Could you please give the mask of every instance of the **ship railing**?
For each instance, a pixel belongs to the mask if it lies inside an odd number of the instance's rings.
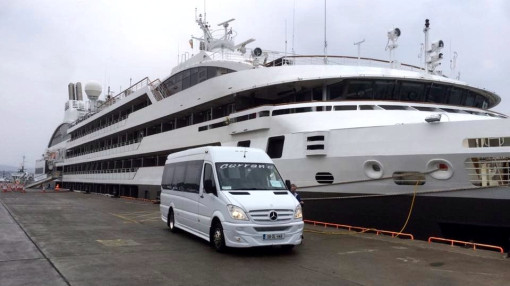
[[[392,64],[390,61],[371,58],[347,56],[342,56],[328,55],[327,58],[322,55],[293,55],[289,56],[284,56],[268,62],[265,66],[297,65],[342,65],[357,66],[355,65],[372,67],[391,68]],[[394,61],[393,64],[393,68],[418,72],[423,72],[424,68],[416,66],[397,62]]]
[[[337,65],[362,66],[386,68],[390,68],[420,72],[424,71],[423,67],[392,61],[364,57],[360,57],[335,55],[328,55],[327,57],[323,55],[306,55],[290,54],[278,51],[264,50],[262,55],[256,58],[251,55],[251,52],[248,52],[243,55],[231,52],[222,52],[220,51],[209,54],[209,57],[213,60],[225,60],[249,63],[255,65],[263,65],[267,67],[287,65]]]
[[[152,92],[156,100],[159,101],[169,96],[168,91],[165,86],[162,85],[160,79],[157,79],[149,83]]]
[[[134,167],[130,168],[122,168],[102,170],[90,170],[80,171],[64,172],[64,176],[71,176],[78,175],[80,179],[108,180],[131,180],[135,177],[139,167]]]
[[[81,140],[84,141],[98,137],[103,134],[113,130],[115,130],[125,125],[129,116],[129,114],[127,114],[100,127],[95,128],[76,137],[70,140],[70,142],[73,142],[79,139],[83,139]]]
[[[117,154],[125,152],[137,150],[140,144],[141,144],[142,138],[137,138],[139,139],[135,139],[114,144],[88,151],[76,154],[71,156],[67,156],[67,162],[78,161],[78,160],[96,158],[101,156]]]
[[[146,77],[142,79],[116,95],[112,97],[108,95],[107,99],[104,103],[97,107],[98,111],[99,111],[107,107],[128,96],[138,90],[150,84],[150,78]]]
[[[128,96],[138,90],[150,84],[150,80],[147,76],[121,92],[114,96],[107,95],[106,99],[103,103],[96,107],[96,112],[90,112],[86,114],[82,117],[72,123],[71,122],[71,127],[76,125],[81,122],[87,119],[93,115],[114,104],[120,100]]]
[[[504,253],[504,249],[502,247],[494,245],[484,244],[479,243],[462,241],[458,240],[442,238],[438,237],[429,237],[428,239],[428,243],[435,242],[433,241],[440,242],[445,242],[451,245],[452,246],[457,245],[461,245],[465,247],[472,246],[474,251],[478,248],[482,248],[490,250],[495,250],[501,253]]]

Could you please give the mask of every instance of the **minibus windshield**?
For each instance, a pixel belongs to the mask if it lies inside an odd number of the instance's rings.
[[[285,190],[287,189],[274,164],[266,163],[248,163],[226,162],[221,163],[216,163],[216,169],[221,190]]]

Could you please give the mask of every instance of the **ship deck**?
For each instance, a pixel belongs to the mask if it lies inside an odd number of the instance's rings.
[[[44,192],[29,189],[26,193],[0,193],[0,285],[9,285],[506,285],[510,279],[510,261],[505,254],[491,251],[467,249],[459,247],[395,238],[368,233],[358,233],[306,225],[303,244],[288,252],[275,248],[251,249],[235,249],[223,254],[215,252],[205,241],[183,232],[170,233],[159,217],[159,206],[149,202],[111,198],[99,195],[70,192]]]

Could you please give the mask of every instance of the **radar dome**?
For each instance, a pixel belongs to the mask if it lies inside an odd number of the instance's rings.
[[[102,91],[102,87],[100,83],[96,81],[89,81],[85,86],[85,92],[89,100],[90,100],[94,101],[98,99]]]

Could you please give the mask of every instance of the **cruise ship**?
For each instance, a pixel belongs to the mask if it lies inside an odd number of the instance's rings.
[[[155,200],[159,198],[161,178],[166,158],[171,153],[194,147],[209,145],[253,147],[263,149],[273,159],[284,178],[297,185],[304,202],[304,215],[308,219],[411,232],[424,239],[430,235],[501,244],[508,243],[510,236],[510,173],[510,123],[506,115],[490,110],[502,100],[497,94],[443,75],[439,69],[442,56],[443,41],[428,43],[429,21],[424,26],[425,41],[422,67],[391,61],[392,51],[396,48],[400,30],[395,28],[388,32],[389,61],[368,58],[326,55],[290,55],[248,46],[254,38],[236,44],[230,20],[219,24],[219,30],[213,31],[205,18],[200,15],[195,19],[203,34],[189,41],[199,46],[199,53],[181,59],[169,76],[160,80],[144,78],[115,96],[108,94],[100,100],[102,86],[96,82],[69,84],[69,97],[65,105],[65,118],[52,135],[43,158],[37,162],[38,182],[54,181],[64,188],[89,192]],[[83,89],[88,99],[84,100]]]

